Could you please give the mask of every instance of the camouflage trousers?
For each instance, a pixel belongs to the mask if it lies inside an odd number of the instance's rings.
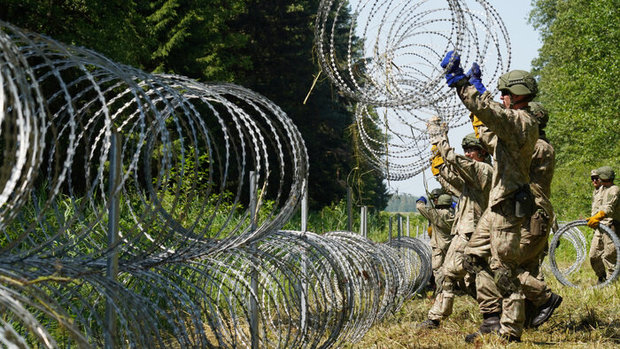
[[[432,253],[431,262],[433,275],[435,282],[436,290],[435,288],[437,294],[441,292],[441,288],[443,283],[444,277],[442,266],[444,262],[449,245],[446,245],[443,249],[436,247],[432,247]]]
[[[501,326],[500,333],[520,337],[522,333],[525,320],[525,298],[518,276],[521,261],[520,254],[521,229],[526,218],[514,216],[514,201],[509,199],[486,209],[482,215],[475,231],[465,249],[465,253],[478,256],[479,260],[488,260],[488,266],[481,269],[476,275],[476,282],[477,298],[481,313],[488,313],[501,312],[500,322]],[[484,244],[484,239],[488,239],[488,246]]]
[[[463,266],[464,249],[468,240],[466,236],[456,235],[451,241],[442,266],[443,281],[440,290],[437,294],[434,302],[428,314],[428,318],[432,320],[441,320],[451,315],[453,309],[453,305],[457,284],[461,283],[465,288],[469,288],[469,284],[473,281],[473,277],[467,273]]]
[[[540,307],[548,301],[552,293],[540,272],[540,266],[548,249],[548,240],[551,228],[551,221],[547,214],[540,208],[528,219],[524,223],[521,231],[520,252],[520,264],[518,268],[518,276],[522,290],[527,300],[531,302],[536,307]]]
[[[617,259],[617,252],[612,239],[605,233],[598,229],[596,229],[594,233],[589,254],[590,263],[598,278],[606,278],[610,277],[614,270]],[[609,227],[617,234],[616,226],[612,225]]]

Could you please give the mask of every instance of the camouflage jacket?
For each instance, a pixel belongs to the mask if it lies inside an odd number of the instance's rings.
[[[529,108],[516,110],[506,108],[501,104],[492,100],[492,96],[488,91],[480,95],[474,86],[466,84],[456,88],[458,93],[465,106],[483,122],[488,131],[484,140],[482,134],[480,138],[488,151],[493,155],[494,160],[492,186],[489,196],[489,206],[493,206],[506,199],[511,199],[518,189],[530,184],[530,167],[535,145],[539,134],[537,120],[529,113]]]
[[[463,155],[456,154],[453,148],[451,148],[446,137],[442,137],[441,141],[437,145],[442,157],[443,157],[447,168],[451,169],[461,180],[463,184],[458,206],[453,227],[453,234],[458,234],[467,239],[474,231],[482,212],[486,209],[492,182],[492,166],[486,163],[473,160]]]
[[[550,200],[551,190],[551,184],[554,172],[555,164],[555,150],[546,139],[539,138],[536,143],[530,167],[530,188],[534,196],[535,202],[537,207],[543,209],[551,221],[553,221],[554,215],[553,208]]]
[[[442,208],[435,208],[427,207],[424,203],[417,201],[416,206],[419,213],[427,219],[432,230],[432,235],[430,243],[431,247],[446,251],[452,238],[451,230],[454,222],[454,212],[452,209]]]
[[[599,194],[601,195],[600,200],[601,200],[599,210],[605,212],[605,218],[601,220],[601,224],[602,223],[609,226],[612,224],[612,220],[620,221],[620,187],[614,185],[609,186],[611,187],[600,187],[604,190]]]

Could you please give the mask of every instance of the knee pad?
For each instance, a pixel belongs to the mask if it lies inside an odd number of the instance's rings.
[[[466,271],[472,274],[476,274],[481,271],[484,267],[486,263],[482,258],[475,255],[465,254],[463,258],[463,266]]]
[[[504,268],[500,268],[493,271],[494,275],[494,280],[496,284],[501,295],[505,298],[518,291],[520,286],[520,283],[517,277],[513,277],[513,273],[508,269]]]

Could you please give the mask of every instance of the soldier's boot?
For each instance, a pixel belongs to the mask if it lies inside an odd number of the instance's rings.
[[[416,329],[422,330],[427,329],[435,329],[439,327],[440,321],[438,320],[434,320],[428,319],[424,321],[416,326]]]
[[[488,314],[483,314],[483,321],[478,330],[475,332],[466,336],[464,340],[468,343],[473,343],[476,339],[482,335],[492,333],[500,334],[499,333],[501,327],[500,320],[500,313],[490,313]]]
[[[562,301],[562,297],[552,292],[550,299],[543,305],[538,309],[538,313],[533,319],[531,323],[531,327],[537,328],[549,319],[553,313],[556,308],[560,305]]]

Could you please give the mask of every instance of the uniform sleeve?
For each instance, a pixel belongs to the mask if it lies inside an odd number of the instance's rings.
[[[528,126],[527,121],[522,119],[522,115],[511,109],[507,109],[501,104],[493,100],[491,95],[488,91],[480,95],[474,86],[467,84],[457,88],[458,93],[465,106],[481,120],[485,126],[501,139],[506,140],[514,139],[521,135],[526,133]]]
[[[618,217],[620,213],[620,207],[618,207],[620,203],[620,188],[614,185],[607,190],[603,195],[604,195],[600,209],[605,212],[605,216],[611,218]]]
[[[469,158],[463,155],[456,154],[453,148],[449,144],[447,139],[443,137],[437,146],[445,162],[446,162],[453,168],[457,175],[463,182],[476,187],[479,187],[478,182],[478,172],[476,166],[476,161]]]
[[[428,207],[428,206],[421,202],[417,202],[416,205],[418,212],[430,222],[437,222],[439,217],[439,216],[436,209]]]
[[[464,184],[462,178],[460,178],[454,169],[449,164],[445,163],[439,168],[439,175],[435,176],[436,180],[440,183],[442,187],[454,194],[456,196],[460,196],[462,192]]]

